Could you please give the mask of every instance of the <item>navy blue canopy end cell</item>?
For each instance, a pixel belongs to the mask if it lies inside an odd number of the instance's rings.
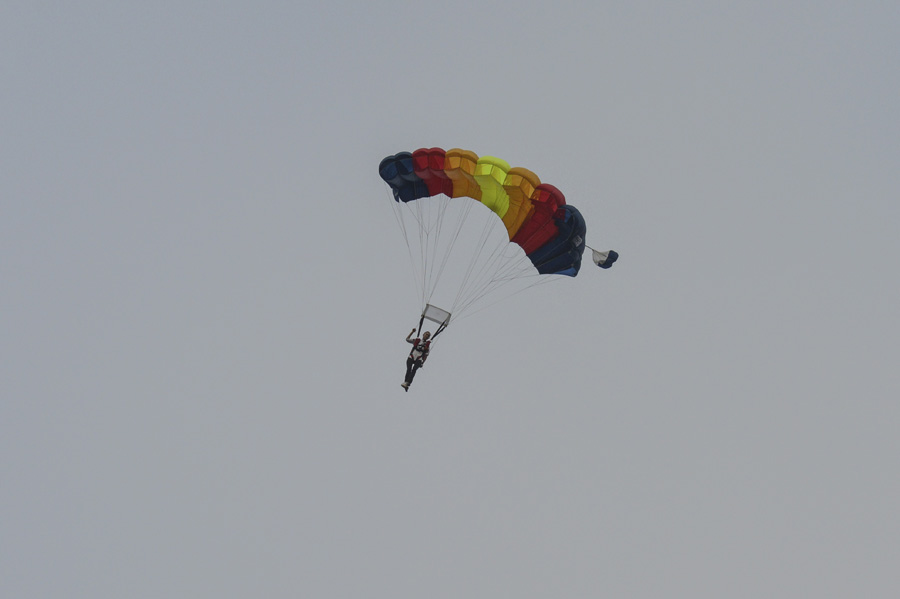
[[[566,205],[557,212],[562,212],[561,218],[555,218],[558,230],[558,234],[528,256],[540,274],[557,274],[571,276],[576,276],[580,268],[585,244],[584,238],[586,231],[585,221],[581,214],[574,206]]]
[[[422,178],[416,175],[414,168],[413,155],[409,152],[402,152],[392,156],[386,157],[379,166],[379,173],[382,179],[390,185],[396,200],[406,202],[430,196],[428,186]]]

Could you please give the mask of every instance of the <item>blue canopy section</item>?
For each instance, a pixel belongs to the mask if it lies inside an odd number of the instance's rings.
[[[566,205],[561,208],[563,218],[554,218],[559,230],[558,234],[528,256],[540,274],[555,274],[571,276],[576,276],[580,268],[585,244],[586,223],[580,212],[574,206]]]
[[[408,152],[402,152],[395,155],[386,157],[379,165],[379,173],[381,177],[392,189],[394,197],[397,201],[407,202],[429,196],[429,191],[425,182],[415,174],[412,154]]]

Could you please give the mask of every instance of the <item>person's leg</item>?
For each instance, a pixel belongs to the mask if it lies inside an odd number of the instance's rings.
[[[408,385],[411,383],[414,376],[416,367],[415,365],[415,361],[411,357],[407,359],[407,368],[405,377],[405,381]]]
[[[422,360],[413,360],[410,358],[407,362],[407,375],[406,380],[407,384],[411,384],[417,370],[422,364]]]

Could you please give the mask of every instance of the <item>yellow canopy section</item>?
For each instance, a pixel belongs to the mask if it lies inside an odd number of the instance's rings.
[[[509,208],[509,197],[503,185],[511,167],[505,160],[490,156],[484,156],[479,159],[476,166],[474,177],[481,188],[481,201],[501,218],[505,216]]]
[[[504,182],[503,186],[509,198],[509,207],[502,220],[508,231],[509,237],[511,240],[524,223],[530,216],[534,209],[531,201],[531,197],[537,187],[541,182],[538,176],[530,170],[520,167],[510,169]]]
[[[448,150],[445,154],[444,171],[452,182],[453,188],[451,197],[455,198],[462,197],[470,197],[477,200],[481,200],[481,188],[474,177],[479,156],[471,151],[455,148]]]
[[[452,198],[470,197],[480,201],[502,219],[511,240],[534,210],[530,197],[541,182],[535,173],[523,167],[510,167],[509,163],[499,158],[491,156],[480,157],[472,151],[455,148],[445,152],[444,169],[447,176],[452,182]]]

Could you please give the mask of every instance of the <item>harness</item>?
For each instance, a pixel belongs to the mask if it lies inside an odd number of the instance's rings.
[[[416,338],[413,343],[413,347],[408,358],[415,360],[420,359],[424,362],[427,357],[430,350],[430,346],[431,340],[423,341],[419,338]],[[416,351],[420,354],[417,358]]]

